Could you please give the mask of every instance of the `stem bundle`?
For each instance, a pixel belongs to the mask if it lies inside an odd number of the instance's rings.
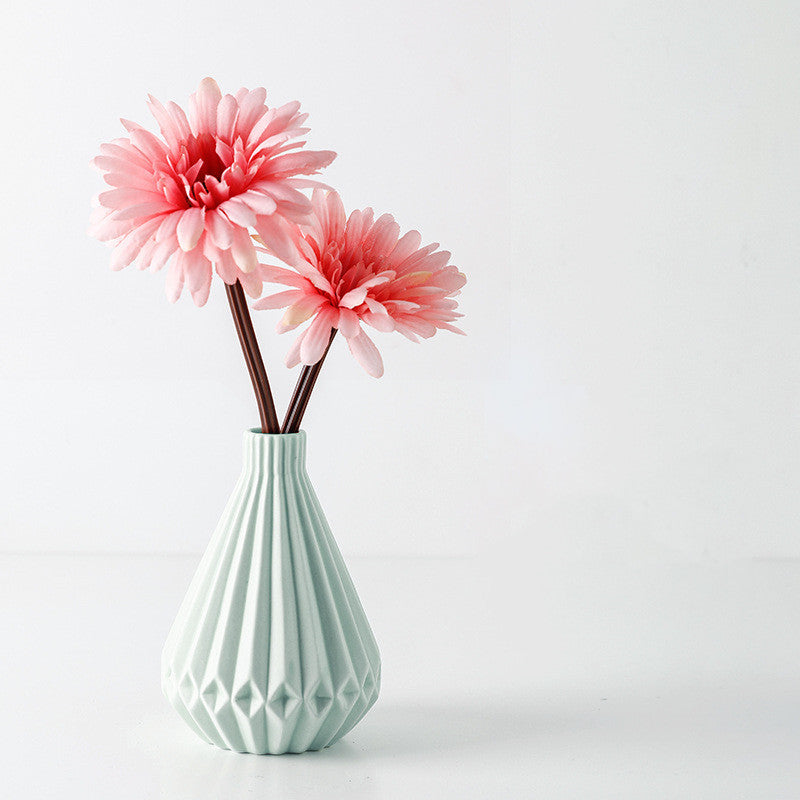
[[[262,433],[281,433],[274,402],[263,361],[257,341],[241,283],[237,281],[234,285],[226,284],[226,291],[235,326],[256,396],[260,416]]]

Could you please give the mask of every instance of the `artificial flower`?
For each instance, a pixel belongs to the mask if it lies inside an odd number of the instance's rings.
[[[433,336],[439,328],[463,334],[452,322],[461,316],[454,298],[466,281],[465,276],[449,263],[451,253],[437,249],[438,243],[421,247],[421,235],[415,230],[400,237],[400,228],[391,215],[385,214],[375,220],[372,208],[352,211],[348,219],[338,193],[315,188],[312,195],[312,214],[298,225],[280,230],[283,236],[264,241],[264,251],[277,256],[293,269],[264,264],[260,270],[264,280],[292,288],[260,299],[253,306],[258,309],[288,308],[278,325],[279,333],[292,330],[313,317],[311,325],[297,337],[286,358],[287,366],[316,364],[326,351],[333,329],[338,329],[346,339],[351,352],[368,374],[379,378],[383,373],[383,363],[378,349],[362,327],[362,322],[381,332],[397,331],[414,341]]]
[[[130,135],[102,145],[94,162],[111,188],[99,195],[90,233],[101,240],[115,243],[110,266],[118,270],[132,263],[156,271],[169,264],[166,285],[169,300],[177,301],[185,284],[197,306],[202,306],[208,298],[213,268],[228,285],[240,281],[250,296],[259,297],[262,287],[257,256],[250,233],[253,228],[265,243],[285,238],[284,228],[307,217],[311,209],[310,200],[298,190],[318,183],[295,176],[313,174],[333,161],[333,151],[302,151],[305,115],[300,113],[297,101],[272,109],[265,104],[266,90],[261,88],[223,95],[215,80],[206,77],[190,98],[188,113],[172,101],[165,106],[150,96],[149,107],[161,130],[161,138],[132,121],[121,120]]]

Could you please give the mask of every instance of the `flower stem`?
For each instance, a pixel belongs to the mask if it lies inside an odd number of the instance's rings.
[[[318,362],[311,366],[304,366],[302,370],[291,399],[283,425],[280,433],[294,433],[298,432],[312,392],[322,366],[336,334],[337,329],[333,327],[327,347]]]
[[[237,333],[254,389],[260,417],[262,433],[279,433],[280,429],[275,407],[266,372],[254,331],[249,311],[241,283],[237,281],[234,285],[226,285],[226,292]]]

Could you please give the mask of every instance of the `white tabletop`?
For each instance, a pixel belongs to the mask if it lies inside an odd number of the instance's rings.
[[[236,800],[247,797],[313,800],[317,798],[492,798],[795,798],[800,796],[800,562],[758,561],[622,565],[577,562],[534,564],[475,559],[347,558],[383,653],[382,697],[361,724],[330,750],[296,756],[245,756],[218,750],[196,739],[159,694],[159,650],[198,558],[184,556],[0,555],[0,630],[2,645],[0,709],[0,782],[3,798],[113,798],[117,800]]]

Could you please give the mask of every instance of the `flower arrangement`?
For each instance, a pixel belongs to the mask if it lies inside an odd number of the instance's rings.
[[[94,163],[110,188],[98,195],[89,234],[113,244],[112,270],[132,265],[152,271],[167,269],[166,290],[169,301],[176,302],[186,288],[197,307],[207,303],[214,273],[222,280],[256,396],[263,433],[297,433],[321,366],[338,330],[354,356],[367,373],[378,378],[384,373],[380,353],[363,326],[382,332],[397,331],[413,341],[433,336],[440,329],[464,333],[452,324],[460,317],[456,298],[466,280],[436,243],[422,246],[420,233],[413,230],[402,235],[392,215],[375,216],[370,207],[347,215],[338,193],[313,177],[334,160],[335,152],[305,150],[306,118],[297,102],[269,108],[264,88],[223,95],[215,80],[206,77],[189,100],[188,113],[172,101],[165,106],[151,96],[148,104],[160,130],[160,137],[130,120],[122,120],[128,135],[102,145]],[[282,334],[311,321],[295,339],[284,359],[288,367],[304,365],[283,422],[279,422],[245,295],[255,300],[254,309],[286,309],[277,327]],[[286,288],[263,296],[265,282]]]

